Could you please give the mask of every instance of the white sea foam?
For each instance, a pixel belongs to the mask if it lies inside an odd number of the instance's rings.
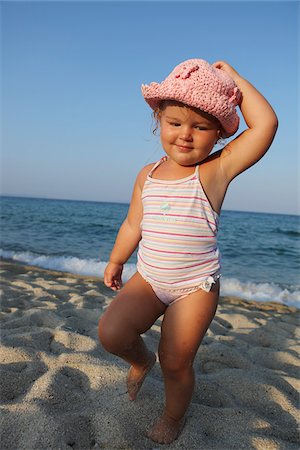
[[[93,259],[82,259],[75,257],[55,256],[37,255],[30,252],[19,252],[5,251],[0,248],[0,257],[4,258],[47,269],[67,272],[75,274],[92,276],[96,276],[103,279],[104,272],[107,262],[100,261]],[[132,276],[135,271],[135,264],[126,264],[123,273],[123,281],[125,282]]]
[[[236,279],[223,277],[221,285],[221,295],[228,296],[236,296],[248,300],[252,300],[264,302],[272,301],[300,308],[300,290],[284,289],[274,283],[265,283],[243,282]]]
[[[55,256],[37,255],[30,252],[19,252],[5,251],[0,248],[0,257],[47,269],[67,272],[82,275],[96,276],[103,279],[104,272],[107,262],[90,259],[82,259],[75,257]],[[221,290],[221,295],[226,296],[236,296],[248,300],[252,300],[264,302],[268,301],[272,301],[300,308],[300,291],[297,289],[283,289],[274,283],[265,283],[243,282],[233,278],[222,277]],[[123,275],[123,281],[126,282],[132,276],[136,269],[135,264],[125,264]]]

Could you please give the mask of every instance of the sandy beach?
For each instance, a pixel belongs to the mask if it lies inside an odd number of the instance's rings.
[[[187,415],[187,423],[179,439],[169,446],[157,445],[144,436],[144,431],[158,417],[163,405],[163,381],[158,362],[148,376],[136,401],[130,402],[127,396],[125,382],[128,365],[108,354],[99,345],[97,335],[97,323],[101,314],[113,298],[114,293],[108,290],[99,279],[46,270],[2,261],[1,266],[2,296],[1,347],[2,372],[1,377],[1,449],[127,449],[155,449],[162,448],[211,450],[252,449],[267,450],[299,448],[299,435],[297,430],[299,398],[299,342],[296,335],[296,328],[299,322],[299,310],[276,303],[247,302],[237,298],[221,298],[217,313],[205,337],[195,360],[195,369],[197,381],[192,403]],[[160,334],[160,320],[144,335],[149,348],[156,352]]]

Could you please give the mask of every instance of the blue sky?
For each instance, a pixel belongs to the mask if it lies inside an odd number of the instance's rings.
[[[236,179],[229,188],[223,209],[299,214],[299,177],[298,166],[299,142],[297,110],[297,83],[299,56],[297,29],[299,22],[299,2],[246,2],[200,2],[113,2],[34,2],[2,2],[2,123],[2,194],[85,200],[128,202],[136,175],[143,165],[157,160],[163,155],[158,138],[151,133],[151,112],[140,93],[140,84],[163,80],[175,65],[186,59],[197,57],[213,62],[222,59],[227,61],[262,92],[276,110],[280,125],[276,139],[268,153],[258,164]],[[245,128],[243,121],[240,130]]]

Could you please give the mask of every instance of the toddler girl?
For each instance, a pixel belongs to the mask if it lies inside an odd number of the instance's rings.
[[[277,118],[272,108],[263,96],[228,64],[220,61],[211,65],[202,59],[191,59],[178,65],[163,82],[142,86],[143,96],[153,110],[160,130],[161,143],[166,155],[154,164],[149,164],[141,170],[137,177],[127,217],[121,226],[104,275],[104,284],[118,293],[99,321],[99,338],[105,349],[127,361],[131,365],[127,378],[128,397],[134,401],[146,376],[156,362],[156,355],[148,350],[141,336],[163,315],[158,353],[165,386],[165,406],[160,418],[147,432],[148,437],[158,443],[170,443],[178,437],[184,425],[186,411],[191,401],[194,385],[193,361],[200,344],[215,314],[218,302],[220,283],[220,257],[217,242],[217,234],[220,211],[228,185],[238,175],[257,162],[266,152],[271,144],[277,129]],[[225,146],[222,150],[210,154],[219,138],[232,136],[237,130],[239,123],[236,106],[240,109],[248,128]],[[122,289],[121,277],[124,264],[139,245],[137,271]]]

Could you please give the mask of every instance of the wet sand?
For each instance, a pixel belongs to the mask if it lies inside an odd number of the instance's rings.
[[[1,297],[1,449],[81,449],[156,449],[160,448],[210,450],[252,449],[267,450],[299,449],[299,435],[297,429],[299,398],[299,330],[296,336],[300,310],[275,303],[248,302],[237,298],[221,297],[217,313],[201,345],[195,360],[196,386],[191,406],[188,412],[186,425],[180,437],[169,446],[157,445],[144,436],[144,432],[160,414],[164,400],[162,375],[158,362],[148,376],[135,402],[130,402],[127,396],[125,383],[128,365],[105,352],[98,343],[97,320],[115,295],[97,278],[78,276],[1,261],[2,292]],[[149,348],[156,353],[160,335],[160,320],[144,335]]]

